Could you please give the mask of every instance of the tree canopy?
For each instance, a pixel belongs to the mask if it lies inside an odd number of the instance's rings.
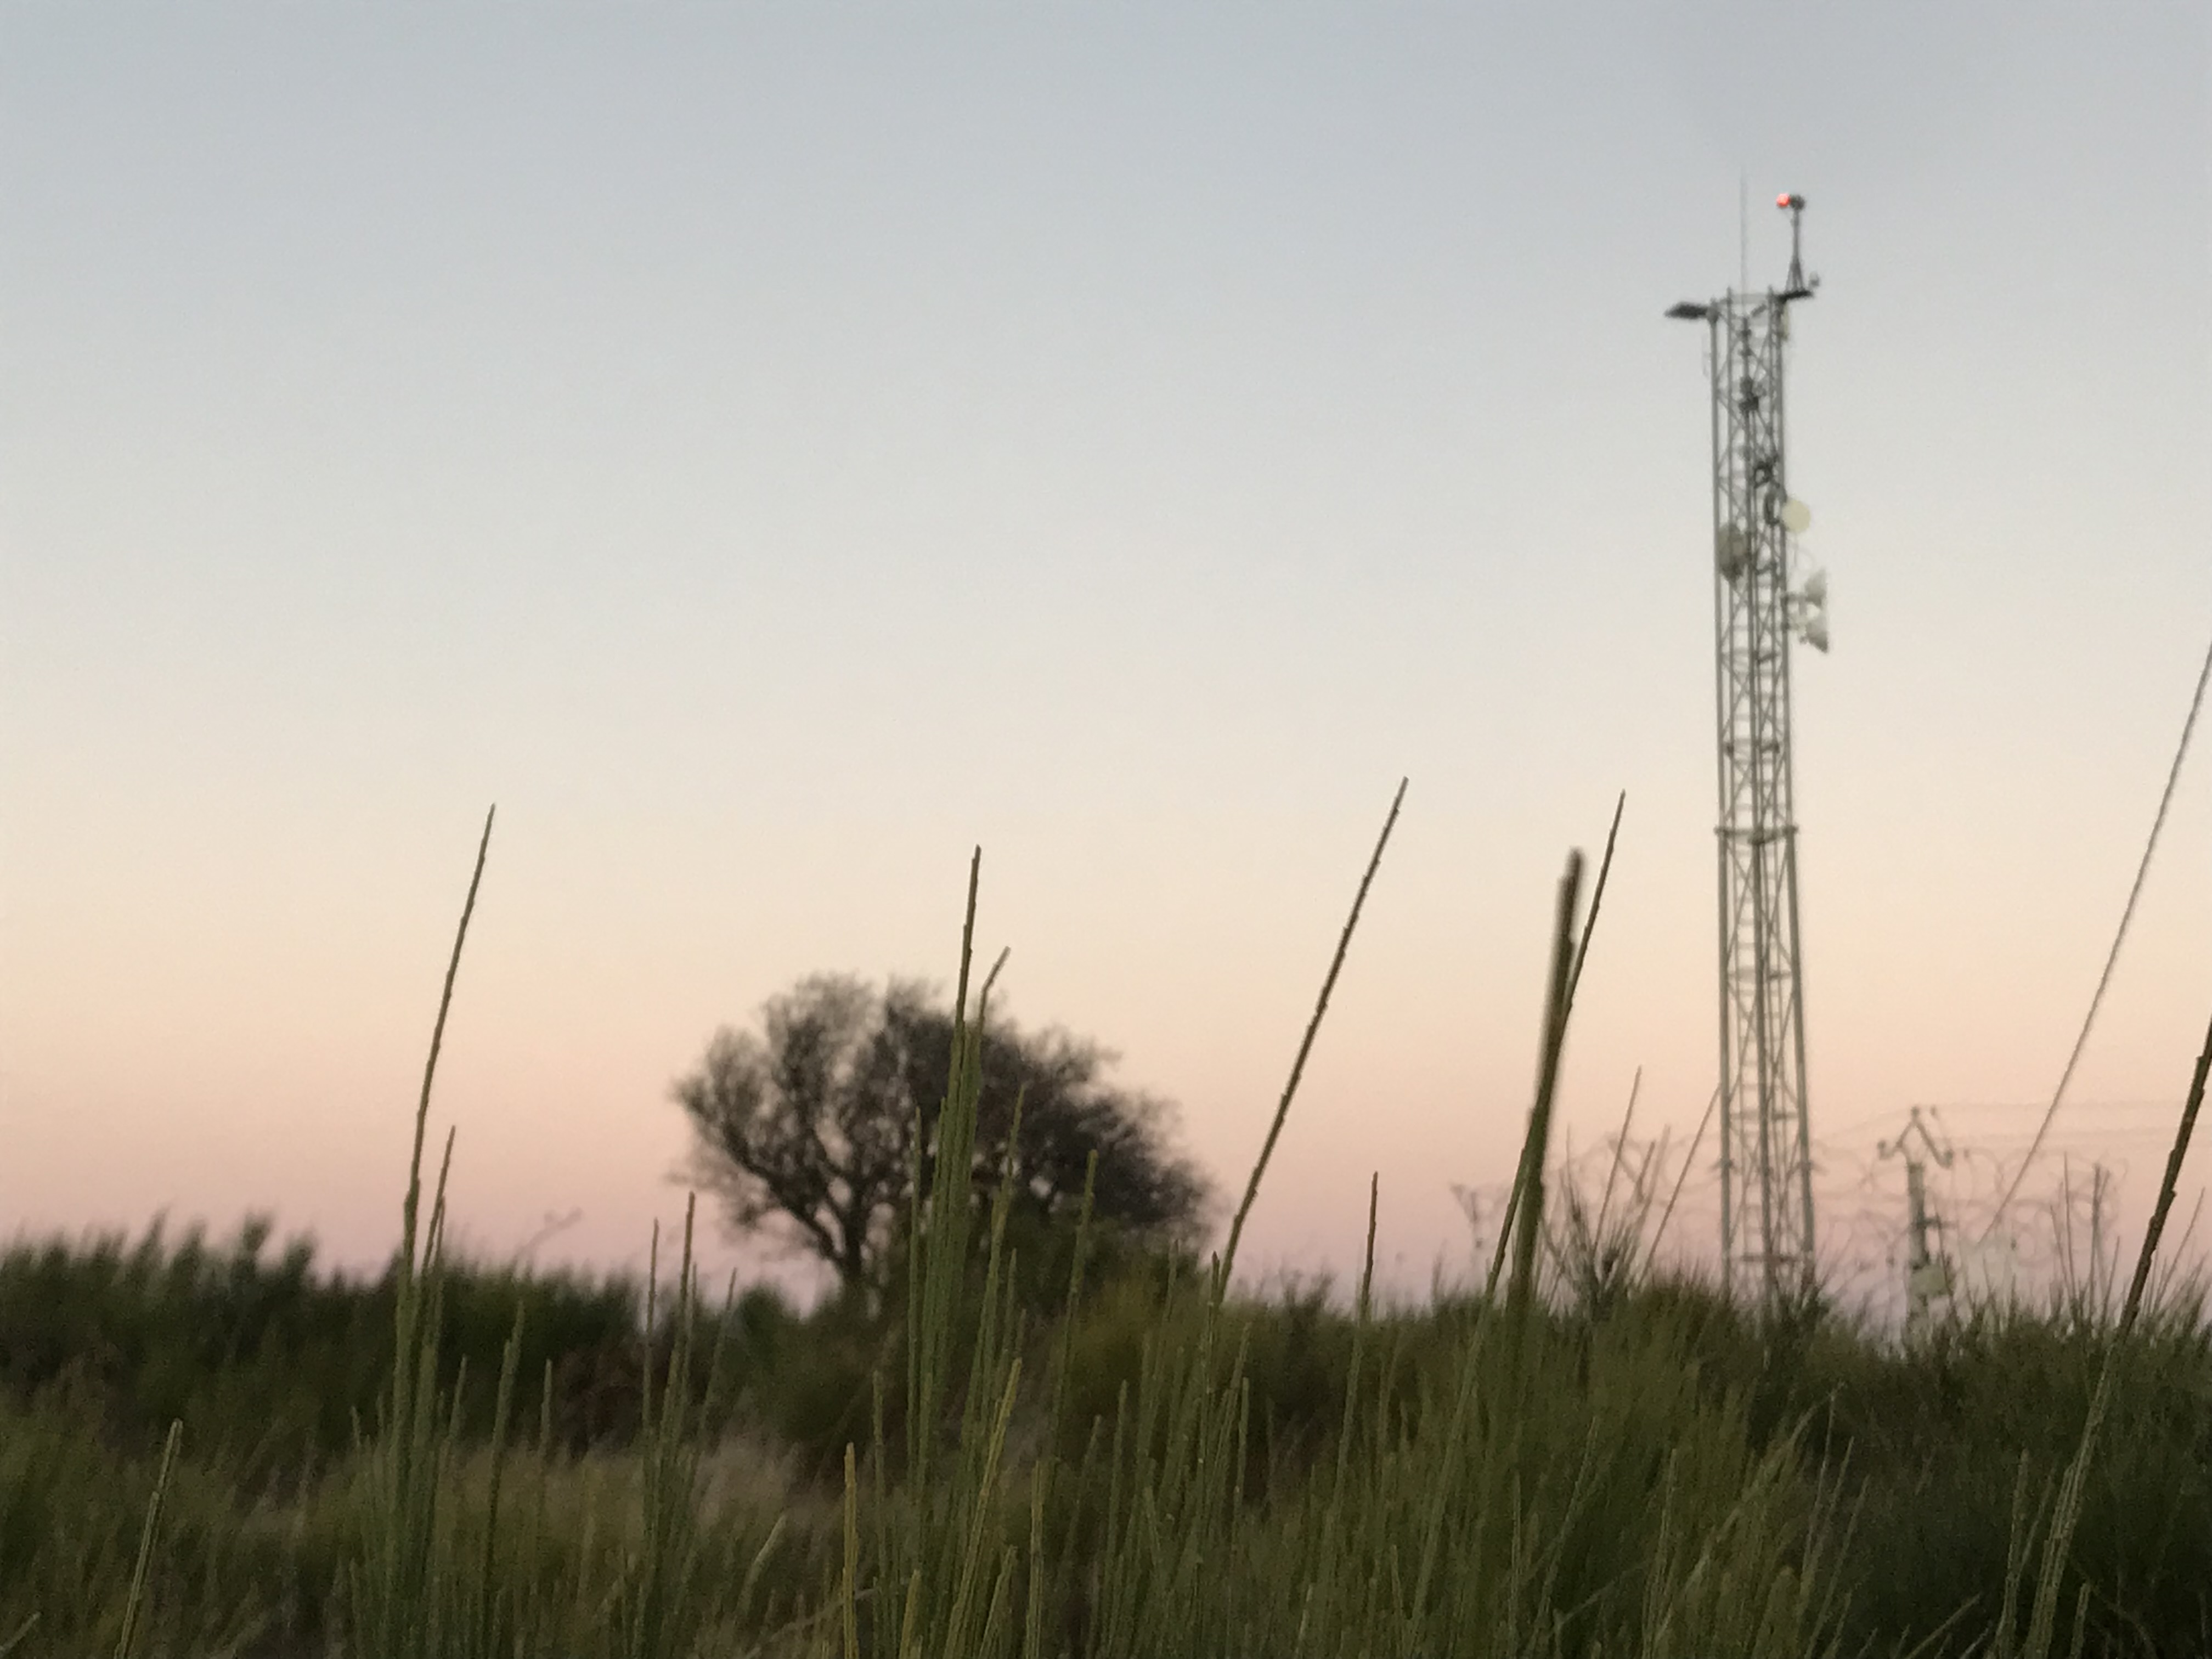
[[[756,1030],[720,1029],[672,1091],[693,1128],[693,1172],[721,1200],[728,1222],[740,1232],[770,1232],[828,1264],[848,1289],[878,1284],[913,1193],[917,1150],[925,1189],[932,1174],[936,1128],[953,1052],[952,1013],[919,982],[894,980],[880,991],[850,975],[817,975],[765,1003]],[[1022,1104],[1012,1206],[1026,1233],[1072,1226],[1094,1152],[1093,1218],[1110,1237],[1140,1244],[1188,1245],[1198,1238],[1211,1193],[1202,1174],[1169,1145],[1167,1103],[1104,1080],[1113,1057],[1096,1043],[1055,1029],[1028,1033],[994,1014],[983,1030],[974,1176],[979,1189],[996,1191],[1018,1096]]]

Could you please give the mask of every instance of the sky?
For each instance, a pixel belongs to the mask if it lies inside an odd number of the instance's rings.
[[[1941,1104],[1966,1170],[2017,1158],[2071,1048],[2141,854],[2212,629],[2212,20],[2198,6],[1124,4],[4,7],[0,37],[0,1234],[176,1224],[266,1211],[345,1263],[392,1249],[428,1027],[483,813],[499,814],[438,1077],[433,1138],[453,1126],[455,1238],[479,1255],[632,1267],[682,1209],[685,1127],[669,1090],[714,1033],[811,971],[954,978],[969,854],[982,848],[978,948],[1008,948],[1006,1012],[1099,1039],[1232,1199],[1259,1146],[1393,789],[1407,797],[1243,1249],[1250,1274],[1358,1271],[1370,1174],[1380,1180],[1377,1274],[1415,1291],[1470,1249],[1453,1188],[1502,1188],[1532,1089],[1553,884],[1627,803],[1565,1064],[1562,1149],[1601,1146],[1641,1071],[1634,1134],[1686,1143],[1715,1081],[1711,572],[1702,336],[1661,313],[1787,263],[1781,191],[1804,194],[1806,263],[1825,280],[1792,331],[1790,473],[1832,591],[1833,652],[1797,661],[1796,769],[1810,1096],[1827,1237],[1874,1261],[1902,1234],[1903,1171],[1876,1152],[1914,1103]],[[2102,1160],[2139,1224],[2212,1002],[2212,754],[2194,752],[2038,1190]],[[706,1228],[708,1261],[788,1277],[799,1269]],[[1678,1243],[1712,1249],[1696,1169]]]

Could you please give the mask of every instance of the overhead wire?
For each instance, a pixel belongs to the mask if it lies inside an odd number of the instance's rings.
[[[2029,1148],[1978,1241],[1984,1243],[2002,1222],[2040,1150],[2083,1053],[2113,975],[2118,956],[2136,911],[2151,861],[2169,812],[2184,763],[2212,675],[2212,645],[2208,647],[2166,783],[2121,918],[2084,1019],[2062,1074]]]

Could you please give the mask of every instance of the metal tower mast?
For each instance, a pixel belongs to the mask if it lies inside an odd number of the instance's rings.
[[[1929,1210],[1926,1190],[1926,1170],[1929,1160],[1947,1170],[1952,1166],[1954,1154],[1947,1139],[1939,1141],[1922,1117],[1922,1108],[1912,1107],[1906,1127],[1894,1140],[1878,1143],[1877,1152],[1880,1157],[1903,1156],[1906,1166],[1909,1224],[1906,1284],[1907,1304],[1905,1334],[1912,1338],[1926,1330],[1932,1301],[1952,1293],[1954,1281],[1949,1255],[1931,1240],[1946,1230],[1946,1222]],[[1926,1157],[1916,1155],[1910,1139],[1917,1131]]]
[[[1826,650],[1826,577],[1817,573],[1794,587],[1796,542],[1809,515],[1786,491],[1784,370],[1790,305],[1811,298],[1819,279],[1803,276],[1800,241],[1804,198],[1792,194],[1777,203],[1791,215],[1792,258],[1784,286],[1674,306],[1668,316],[1709,324],[1711,386],[1718,797],[1718,894],[1722,1237],[1724,1277],[1730,1292],[1755,1286],[1769,1300],[1812,1288],[1815,1265],[1791,755],[1790,648],[1793,635]]]

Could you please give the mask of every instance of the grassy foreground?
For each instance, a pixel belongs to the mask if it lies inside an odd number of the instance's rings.
[[[1893,1652],[1987,1652],[2016,1533],[2030,1541],[2079,1442],[2110,1330],[2066,1312],[1987,1314],[1908,1352],[1833,1315],[1762,1323],[1698,1286],[1644,1283],[1601,1310],[1565,1301],[1545,1314],[1529,1394],[1506,1430],[1502,1361],[1478,1410],[1444,1522],[1472,1527],[1486,1478],[1522,1488],[1498,1512],[1571,1554],[1550,1589],[1553,1604],[1613,1587],[1542,1650],[1596,1652],[1595,1629],[1640,1628],[1640,1590],[1661,1530],[1657,1499],[1671,1478],[1678,1547],[1709,1548],[1722,1579],[1778,1557],[1801,1581],[1810,1561],[1827,1610],[1804,1650],[1716,1643],[1712,1615],[1664,1645],[1637,1638],[1609,1653]],[[828,1309],[777,1325],[734,1323],[726,1338],[721,1401],[699,1423],[690,1504],[692,1644],[665,1653],[842,1653],[833,1613],[842,1574],[842,1418],[860,1422],[861,1591],[872,1583],[869,1371],[903,1378],[902,1332],[869,1333]],[[1247,1412],[1237,1521],[1223,1535],[1250,1601],[1292,1580],[1279,1553],[1346,1483],[1334,1537],[1370,1533],[1339,1578],[1361,1579],[1413,1522],[1376,1516],[1379,1486],[1437,1446],[1429,1414],[1449,1411],[1462,1362],[1485,1340],[1476,1298],[1370,1310],[1366,1324],[1316,1286],[1226,1304],[1217,1318],[1213,1370],[1224,1383],[1239,1354]],[[164,1504],[139,1653],[350,1654],[344,1573],[367,1546],[376,1444],[311,1446],[281,1460],[256,1449],[265,1409],[245,1365],[203,1377],[201,1398],[238,1401],[234,1422],[196,1402]],[[2212,1344],[2201,1323],[2172,1315],[2131,1337],[2072,1548],[2061,1605],[2088,1589],[2086,1651],[2204,1653],[2212,1588]],[[39,1616],[17,1653],[112,1654],[163,1438],[121,1382],[104,1395],[80,1381],[0,1397],[0,1638]],[[1022,1333],[1024,1367],[991,1521],[994,1545],[1026,1547],[1031,1480],[1047,1468],[1046,1559],[1074,1581],[1048,1603],[1055,1652],[1087,1652],[1117,1407],[1172,1351],[1194,1351],[1204,1287],[1187,1280],[1170,1309],[1159,1279],[1135,1277],[1088,1290],[1073,1321],[1039,1320]],[[611,1617],[617,1588],[642,1542],[644,1458],[635,1413],[587,1443],[563,1436],[611,1361],[580,1349],[576,1387],[517,1382],[492,1566],[501,1655],[632,1653]],[[491,1421],[501,1346],[448,1317],[441,1329],[471,1353],[465,1417],[444,1477],[447,1572],[476,1571],[488,1511]],[[1730,1521],[1779,1525],[1755,1552]],[[646,1363],[635,1327],[617,1336],[637,1376]],[[1462,1571],[1449,1534],[1431,1576]],[[1254,1627],[1279,1637],[1291,1597]],[[1364,1651],[1401,1651],[1384,1623]],[[1078,1476],[1097,1420],[1087,1496]],[[1310,1625],[1306,1653],[1335,1651]],[[437,1651],[492,1652],[466,1638]],[[1764,1468],[1767,1488],[1736,1483]]]
[[[1690,1284],[1587,1272],[1577,1228],[1543,1218],[1540,1135],[1524,1169],[1523,1240],[1503,1290],[1407,1310],[1296,1290],[1264,1301],[1231,1297],[1226,1259],[1085,1283],[1083,1249],[1057,1308],[1030,1297],[968,1156],[978,1079],[963,939],[962,1018],[933,1185],[916,1219],[902,1306],[797,1317],[765,1297],[702,1299],[684,1238],[671,1292],[533,1280],[447,1263],[443,1170],[424,1192],[427,1066],[398,1255],[378,1287],[316,1282],[299,1253],[264,1267],[255,1237],[222,1257],[197,1246],[14,1251],[0,1280],[0,1653],[675,1659],[677,1656],[1540,1656],[1741,1659],[1830,1654],[2212,1653],[2212,1347],[2197,1297],[2170,1294],[2142,1317],[1989,1310],[1908,1351],[1813,1304],[1756,1317]],[[1552,1060],[1571,1002],[1568,895],[1555,947]]]

